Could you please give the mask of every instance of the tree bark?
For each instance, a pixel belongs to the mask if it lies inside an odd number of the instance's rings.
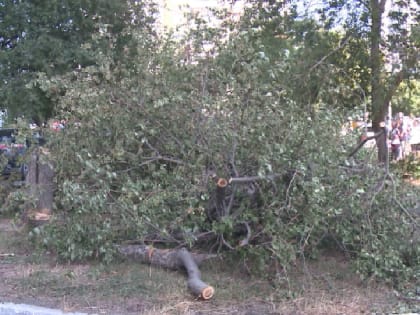
[[[26,180],[29,187],[29,195],[36,201],[36,205],[34,210],[46,214],[51,214],[53,205],[54,191],[54,171],[52,166],[48,159],[48,151],[42,148],[38,148],[31,155],[28,167],[28,174]]]
[[[190,253],[187,249],[183,248],[178,250],[158,249],[150,246],[142,245],[118,245],[117,248],[118,252],[125,256],[141,262],[174,270],[177,270],[183,268],[187,271],[188,277],[187,285],[191,292],[196,296],[201,299],[207,300],[212,298],[214,294],[214,288],[201,280],[201,274],[198,267],[204,260],[215,257],[214,255]]]
[[[385,104],[385,88],[383,80],[381,77],[382,56],[380,48],[382,20],[382,15],[384,12],[385,4],[386,0],[370,0],[371,17],[372,19],[371,34],[370,59],[372,76],[371,80],[372,116],[372,126],[375,133],[380,131],[381,127],[381,123],[385,120],[388,104]],[[382,139],[377,139],[376,143],[378,150],[378,161],[381,163],[385,163],[387,159],[387,149],[384,145]]]
[[[226,216],[229,209],[226,204],[226,190],[228,186],[228,182],[225,178],[220,178],[214,177],[217,179],[216,184],[216,188],[209,199],[208,204],[206,208],[206,212],[207,218],[211,221],[220,221],[222,217]]]
[[[220,219],[226,215],[227,215],[226,210],[226,204],[225,200],[226,196],[226,189],[228,185],[228,181],[227,180],[223,178],[219,178],[217,182],[216,189],[215,204],[216,202],[216,212],[217,220],[220,221]]]

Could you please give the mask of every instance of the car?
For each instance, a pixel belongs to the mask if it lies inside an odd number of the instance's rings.
[[[3,179],[7,179],[13,174],[17,174],[23,182],[26,179],[27,171],[28,170],[27,165],[23,162],[23,158],[26,152],[27,148],[25,144],[16,143],[15,138],[17,131],[14,129],[9,128],[7,129],[0,129],[0,155],[6,163],[1,171],[1,175]]]

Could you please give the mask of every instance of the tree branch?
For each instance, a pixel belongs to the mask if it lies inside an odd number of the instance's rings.
[[[187,271],[188,277],[188,286],[192,293],[198,297],[205,300],[212,299],[214,292],[214,288],[205,283],[201,279],[201,274],[198,267],[203,261],[217,256],[216,255],[194,254],[190,253],[185,247],[178,250],[164,249],[158,249],[151,246],[141,245],[117,245],[116,248],[121,255],[128,257],[140,261],[140,262],[175,270],[183,268]]]
[[[269,174],[265,176],[258,176],[260,175],[255,176],[235,177],[230,178],[228,182],[230,183],[228,184],[241,184],[246,183],[263,180],[274,180],[274,179],[282,176],[282,174],[274,173],[273,174]]]
[[[243,222],[243,223],[245,226],[247,230],[247,234],[246,237],[239,242],[239,247],[243,247],[244,246],[249,245],[249,243],[251,236],[251,229],[248,223],[249,222]]]
[[[325,60],[338,51],[345,46],[348,42],[350,38],[350,36],[349,36],[346,38],[340,44],[340,45],[333,50],[328,53],[328,54],[324,56],[317,62],[312,66],[311,67],[308,72],[310,73],[311,72],[317,67],[322,64]]]
[[[393,196],[393,200],[398,206],[406,215],[413,223],[416,227],[419,227],[419,225],[416,220],[404,206],[394,197]]]
[[[348,156],[349,157],[351,157],[358,152],[363,145],[368,141],[373,139],[377,139],[379,136],[383,135],[384,131],[385,130],[382,130],[376,133],[372,136],[364,138],[352,151]]]

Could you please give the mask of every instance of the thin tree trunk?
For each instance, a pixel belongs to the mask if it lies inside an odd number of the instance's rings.
[[[53,206],[54,191],[55,187],[54,182],[54,171],[52,165],[48,160],[48,151],[42,148],[38,148],[31,155],[28,167],[28,174],[26,180],[29,187],[29,194],[34,200],[36,205],[34,210],[46,214],[51,214]]]

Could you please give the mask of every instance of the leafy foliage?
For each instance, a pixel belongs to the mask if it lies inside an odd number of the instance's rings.
[[[158,37],[147,29],[128,24],[117,33],[103,28],[81,47],[95,62],[53,76],[40,69],[29,83],[45,95],[54,91],[54,104],[57,116],[67,120],[65,131],[49,135],[49,146],[55,163],[57,184],[55,222],[36,231],[34,237],[65,260],[102,259],[109,262],[113,256],[115,243],[131,240],[156,244],[198,246],[212,250],[230,249],[240,252],[244,259],[255,259],[254,266],[265,268],[275,260],[286,270],[298,259],[315,256],[320,247],[336,247],[353,257],[359,272],[364,275],[399,280],[412,277],[419,262],[419,245],[413,233],[413,220],[403,209],[416,206],[416,191],[403,185],[379,166],[371,166],[369,152],[365,150],[354,159],[346,158],[354,140],[343,137],[340,132],[345,111],[341,103],[349,107],[352,101],[364,106],[363,88],[368,72],[362,60],[366,50],[366,42],[354,40],[350,44],[362,47],[356,57],[341,46],[341,35],[318,28],[313,21],[291,21],[285,17],[286,31],[280,30],[263,13],[268,11],[256,1],[247,14],[247,20],[227,39],[222,36],[223,31],[204,27],[194,29],[187,40],[194,49],[194,59],[184,59],[183,48],[170,37]],[[242,183],[231,182],[222,201],[224,210],[223,215],[215,216],[213,212],[217,199],[214,178],[244,178]],[[204,54],[204,43],[213,45],[212,53]],[[272,38],[274,31],[288,36]]]
[[[119,2],[106,0],[84,1],[75,0],[55,1],[10,1],[0,6],[0,61],[2,65],[0,69],[1,78],[3,87],[0,91],[4,107],[8,108],[9,114],[14,117],[24,115],[40,124],[51,118],[55,113],[55,98],[61,96],[62,90],[54,90],[44,91],[35,84],[30,86],[30,81],[36,77],[37,72],[41,72],[48,77],[65,73],[78,67],[95,64],[95,60],[83,46],[92,36],[105,30],[113,34],[121,32],[128,23],[137,26],[146,24],[146,17],[142,14],[149,2],[127,1]],[[130,34],[125,34],[118,37],[119,41],[115,48],[118,52],[122,48]]]
[[[398,90],[395,98],[393,102],[393,107],[395,110],[395,112],[411,113],[413,115],[417,117],[420,115],[420,84],[418,80],[408,80],[402,83]]]

